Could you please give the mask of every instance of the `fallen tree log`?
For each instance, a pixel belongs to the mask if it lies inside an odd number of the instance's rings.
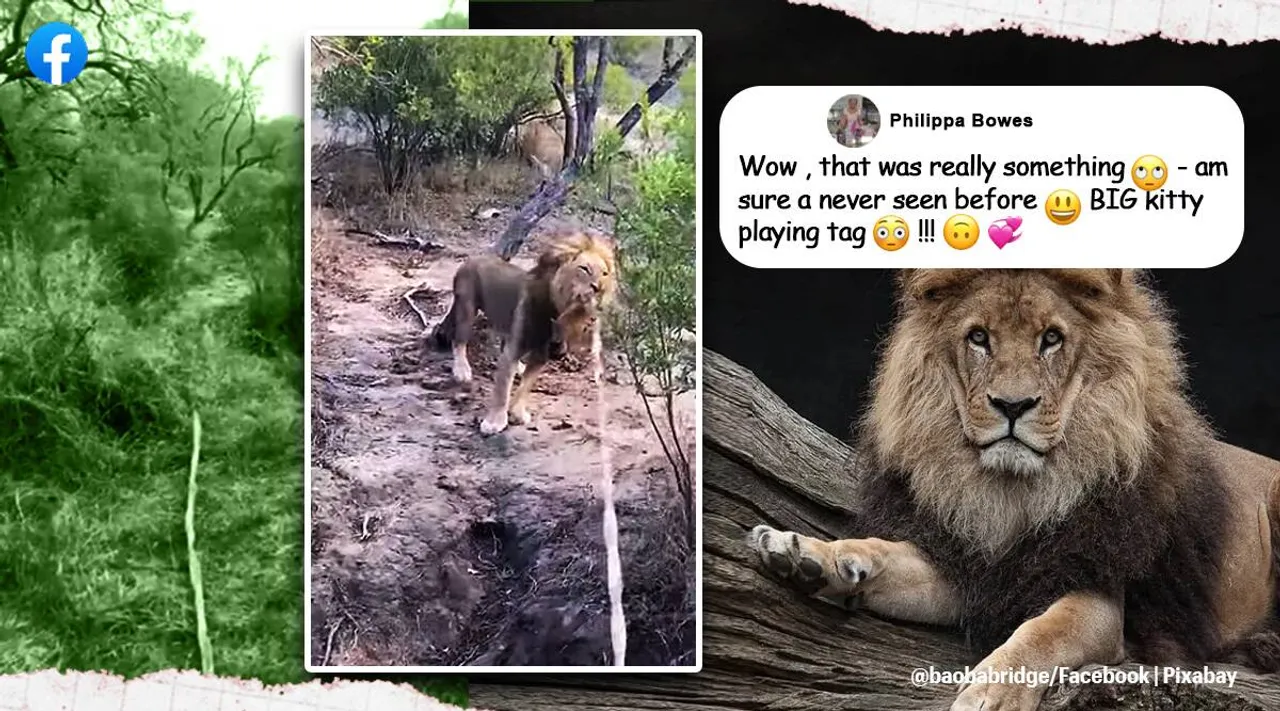
[[[471,677],[471,701],[476,707],[501,711],[628,709],[683,711],[735,709],[785,711],[948,709],[956,690],[946,685],[913,686],[911,674],[916,668],[956,670],[980,661],[954,632],[888,621],[866,612],[847,612],[803,596],[765,574],[748,554],[744,536],[758,522],[830,539],[839,536],[855,507],[849,478],[858,476],[859,464],[848,446],[797,415],[751,373],[723,356],[703,349],[703,671],[697,674]],[[1234,687],[1152,683],[1071,685],[1050,690],[1041,706],[1043,710],[1130,709],[1262,710],[1280,708],[1280,677],[1258,675],[1241,670]]]

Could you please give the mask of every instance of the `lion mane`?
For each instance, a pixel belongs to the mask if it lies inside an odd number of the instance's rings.
[[[474,321],[474,311],[482,312],[490,324],[506,339],[513,335],[533,335],[531,347],[558,346],[563,339],[580,348],[587,345],[583,340],[599,310],[610,302],[616,291],[616,257],[612,242],[602,236],[579,232],[561,236],[550,243],[540,252],[534,266],[527,272],[493,254],[478,255],[467,260],[455,275],[453,286],[454,301],[444,319],[434,328],[430,337],[437,348],[446,349],[457,342],[470,340],[472,323],[465,324],[463,338],[459,338],[460,319]],[[548,323],[554,323],[555,329],[547,329]]]
[[[569,343],[581,347],[589,347],[588,339],[601,309],[607,307],[612,301],[617,291],[617,264],[615,248],[612,242],[598,235],[580,232],[558,238],[543,250],[530,274],[534,282],[545,282],[560,325]]]
[[[507,427],[507,412],[525,424],[530,416],[523,404],[540,370],[549,360],[560,357],[565,350],[584,351],[595,347],[599,340],[601,310],[609,304],[617,289],[615,248],[610,240],[597,235],[580,232],[560,236],[541,251],[534,266],[527,272],[491,253],[472,257],[460,267],[453,280],[453,302],[444,319],[435,327],[430,338],[438,348],[453,347],[453,377],[460,382],[470,381],[472,374],[467,351],[480,312],[503,340],[495,376],[494,399],[480,429],[490,435]],[[514,376],[523,373],[519,387],[512,391]]]
[[[1219,442],[1188,398],[1186,373],[1170,311],[1143,273],[1126,270],[903,270],[898,283],[897,317],[880,354],[867,405],[857,427],[858,447],[870,473],[860,479],[861,505],[856,535],[914,542],[959,594],[963,626],[975,644],[991,648],[1063,594],[1090,589],[1124,600],[1125,636],[1142,660],[1206,660],[1221,657],[1234,645],[1254,667],[1280,667],[1280,637],[1275,636],[1274,548],[1277,500],[1274,462]]]

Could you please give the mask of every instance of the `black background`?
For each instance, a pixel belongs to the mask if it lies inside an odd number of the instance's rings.
[[[1246,124],[1246,234],[1239,251],[1225,264],[1208,270],[1161,270],[1155,277],[1177,312],[1196,398],[1227,441],[1280,459],[1280,246],[1276,245],[1280,212],[1280,102],[1276,92],[1280,45],[1276,42],[1231,47],[1148,39],[1114,47],[1026,36],[1015,30],[966,35],[905,35],[874,31],[862,22],[827,9],[794,5],[784,0],[599,0],[593,3],[473,3],[470,12],[472,28],[621,29],[701,29],[704,38],[702,80],[704,166],[716,166],[720,112],[731,97],[747,86],[773,84],[860,85],[1212,85],[1229,93],[1241,108]],[[831,433],[846,439],[868,383],[874,350],[890,319],[892,272],[865,270],[756,270],[731,259],[717,235],[719,183],[713,167],[703,171],[703,344],[751,369],[797,411]],[[1172,106],[1151,108],[1161,120],[1187,122],[1189,135],[1209,130]],[[1205,224],[1205,239],[1214,239],[1214,225]]]

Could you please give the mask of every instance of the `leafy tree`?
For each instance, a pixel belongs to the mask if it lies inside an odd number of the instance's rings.
[[[628,71],[625,67],[619,64],[610,64],[606,67],[603,88],[603,102],[606,107],[614,111],[621,111],[627,109],[637,100],[644,87]]]
[[[429,22],[424,25],[424,29],[467,29],[469,26],[469,21],[464,5],[464,10],[460,12],[454,9],[456,4],[455,0],[451,0],[444,15],[437,19]]]
[[[190,212],[185,228],[189,232],[205,222],[220,205],[238,178],[248,169],[273,160],[283,146],[282,137],[259,134],[253,99],[253,76],[268,58],[261,56],[248,68],[229,61],[227,77],[222,81],[190,72],[186,67],[168,63],[156,68],[157,81],[151,84],[147,93],[152,112],[147,120],[162,144],[163,199],[170,212],[178,205]],[[181,199],[173,193],[174,186],[181,190]]]
[[[602,160],[624,186],[620,194],[615,233],[619,243],[619,267],[625,308],[614,311],[610,331],[624,354],[651,424],[672,469],[684,505],[686,542],[692,548],[696,530],[695,474],[675,412],[676,396],[693,389],[696,357],[693,339],[696,325],[696,184],[693,99],[689,99],[663,122],[662,133],[676,136],[676,149],[653,154],[629,155],[621,150],[621,136],[614,130],[601,139]],[[651,125],[652,107],[642,111],[641,130],[647,133],[658,130]]]
[[[600,192],[617,207],[614,231],[618,246],[622,307],[609,314],[610,336],[623,353],[650,422],[670,466],[684,504],[686,544],[694,546],[696,530],[695,474],[682,424],[675,418],[677,397],[695,387],[696,273],[696,85],[682,86],[678,106],[651,106],[650,97],[658,98],[677,83],[678,75],[670,71],[678,61],[684,77],[692,74],[692,44],[680,51],[671,39],[663,41],[667,63],[657,81],[645,90],[619,123],[600,133],[591,152],[593,166],[584,169],[582,181],[590,191]],[[624,131],[638,132],[642,145],[658,145],[658,149],[628,149]]]
[[[508,130],[524,117],[545,107],[552,97],[548,83],[552,58],[544,40],[527,37],[482,37],[478,38],[453,38],[448,42],[452,62],[450,87],[454,95],[461,124],[459,130],[463,150],[468,153],[485,152],[491,156],[497,153]]]
[[[78,122],[84,107],[109,102],[118,109],[121,95],[131,93],[150,81],[148,62],[164,56],[186,61],[197,54],[201,41],[187,30],[181,19],[164,11],[161,0],[122,0],[109,4],[95,1],[80,3],[69,0],[11,0],[0,4],[0,178],[22,167],[48,172],[55,181],[64,179],[82,144],[66,138],[78,137]],[[81,77],[56,92],[25,90],[43,86],[34,78],[25,60],[25,44],[31,32],[42,24],[55,20],[70,23],[82,32],[90,48],[89,57]],[[49,140],[51,151],[33,150],[33,144]],[[24,147],[30,151],[25,162],[20,154]]]
[[[595,125],[610,54],[610,37],[575,37],[570,41],[552,41],[557,50],[554,84],[566,121],[564,165],[560,173],[544,180],[512,219],[493,246],[494,251],[507,260],[516,254],[535,225],[565,200],[595,147]],[[669,92],[695,58],[696,44],[693,38],[685,39],[681,50],[675,37],[663,39],[661,73],[615,125],[619,138],[625,138],[640,120],[644,107],[653,105]],[[574,101],[570,111],[565,82],[566,73],[572,81]],[[589,59],[594,59],[594,69],[589,69]]]
[[[381,172],[383,187],[389,195],[399,191],[411,176],[416,158],[454,154],[497,153],[508,130],[523,116],[547,103],[551,96],[548,84],[550,56],[544,40],[535,38],[481,37],[335,37],[331,45],[344,59],[318,77],[315,104],[332,120],[353,122],[369,134]]]
[[[299,523],[302,411],[302,137],[296,119],[259,124],[248,69],[217,78],[191,69],[200,43],[182,18],[165,12],[161,0],[0,0],[0,500],[0,674],[50,667],[100,668],[131,677],[162,668],[188,667],[199,657],[188,564],[179,544],[193,410],[207,423],[200,464],[202,486],[196,517],[210,602],[208,628],[216,638],[221,672],[277,683],[301,681],[298,581],[302,551],[279,532],[296,531]],[[22,51],[32,30],[50,20],[66,21],[84,33],[91,50],[87,69],[67,86],[52,88],[31,77]]]

